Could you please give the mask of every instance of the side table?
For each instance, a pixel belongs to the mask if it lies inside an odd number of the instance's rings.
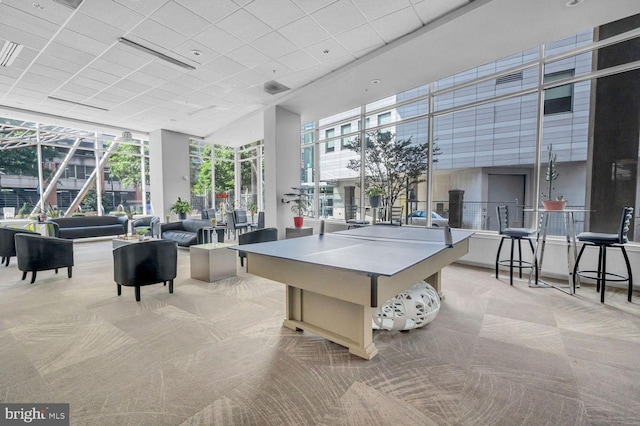
[[[236,276],[236,271],[237,255],[236,251],[227,248],[235,244],[217,243],[209,243],[204,244],[194,245],[190,246],[190,268],[191,278],[208,282],[212,282],[231,277]]]

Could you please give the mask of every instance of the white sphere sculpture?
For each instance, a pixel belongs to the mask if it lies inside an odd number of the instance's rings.
[[[406,291],[399,294],[383,304],[373,318],[373,329],[396,330],[408,330],[421,327],[431,322],[436,317],[440,307],[440,299],[435,289],[430,285],[423,281],[414,285]]]

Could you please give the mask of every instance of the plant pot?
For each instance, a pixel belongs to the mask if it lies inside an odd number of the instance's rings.
[[[295,217],[294,218],[294,224],[295,228],[302,228],[303,226],[303,222],[304,218],[302,217],[297,217],[299,216]]]
[[[369,196],[369,203],[371,208],[379,208],[381,203],[381,196],[379,195]]]
[[[144,241],[145,236],[141,234],[139,235],[138,236],[138,240],[140,241]]]
[[[543,203],[545,210],[551,211],[555,211],[564,210],[564,209],[566,205],[566,200],[544,200]]]
[[[179,220],[185,220],[187,218],[187,214],[185,213],[179,213],[178,216]]]

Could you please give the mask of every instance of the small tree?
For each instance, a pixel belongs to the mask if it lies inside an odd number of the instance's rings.
[[[377,130],[366,134],[365,161],[364,170],[366,186],[377,185],[383,189],[385,194],[382,207],[394,205],[401,193],[410,185],[425,181],[422,176],[428,169],[428,161],[429,155],[428,142],[420,143],[414,143],[411,137],[406,140],[396,140],[395,134],[390,132]],[[357,158],[349,161],[347,168],[360,173],[362,164],[360,159],[361,147],[360,139],[356,138],[348,147],[357,154]],[[434,156],[439,154],[439,148],[434,147]]]

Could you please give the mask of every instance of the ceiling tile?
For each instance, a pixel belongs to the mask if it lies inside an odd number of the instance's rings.
[[[355,5],[368,20],[371,21],[385,16],[403,8],[411,6],[410,0],[396,0],[392,1],[384,0],[351,0]]]
[[[146,84],[140,83],[140,82],[128,79],[123,79],[112,85],[115,88],[123,89],[133,93],[138,94],[143,93],[153,88],[153,86]]]
[[[43,75],[47,75],[61,81],[65,81],[71,77],[74,73],[56,69],[52,67],[46,66],[41,63],[37,63],[32,65],[29,69],[29,71],[35,73]]]
[[[50,67],[54,69],[74,74],[84,67],[84,65],[75,63],[68,61],[63,58],[51,53],[45,52],[38,57],[37,63],[44,67]]]
[[[119,44],[109,49],[101,55],[101,59],[110,62],[120,64],[120,66],[128,68],[132,71],[148,63],[156,57],[142,53],[129,46],[123,44]]]
[[[191,91],[198,90],[208,85],[209,82],[195,77],[192,73],[188,73],[183,75],[178,78],[179,83]]]
[[[56,79],[49,76],[35,73],[31,72],[26,72],[23,76],[21,80],[26,82],[45,85],[54,86],[58,86],[62,84],[63,80]]]
[[[424,24],[431,22],[443,15],[456,9],[457,8],[469,3],[469,0],[430,0],[413,4],[420,18]]]
[[[146,16],[148,16],[163,6],[168,0],[146,0],[142,1],[134,0],[110,0],[119,3],[128,8],[136,11]]]
[[[184,61],[193,65],[206,63],[220,56],[220,54],[204,45],[193,40],[188,40],[179,46],[171,50],[175,55],[182,57]],[[192,52],[196,49],[199,53],[199,56],[195,56]]]
[[[68,81],[68,84],[72,84],[92,89],[94,94],[104,89],[109,86],[109,84],[90,79],[83,77],[77,76],[72,79]]]
[[[146,84],[152,87],[155,87],[161,84],[165,81],[164,79],[150,74],[144,71],[138,70],[133,73],[126,76],[126,79],[134,82],[138,82],[144,84]]]
[[[207,67],[215,70],[227,76],[233,75],[245,70],[246,67],[226,57],[222,56],[210,62],[205,65]]]
[[[78,75],[79,76],[94,80],[100,82],[107,84],[112,84],[119,80],[119,77],[104,71],[91,67],[87,67],[81,71]]]
[[[358,26],[366,22],[365,18],[356,7],[352,4],[350,0],[341,0],[313,13],[311,16],[324,28],[331,34],[337,34]]]
[[[78,13],[86,14],[98,20],[127,32],[136,26],[145,16],[113,1],[93,1],[84,1],[80,8],[78,9]]]
[[[205,65],[197,68],[196,70],[190,72],[189,76],[190,75],[196,78],[198,78],[208,82],[215,82],[221,80],[226,76],[224,74]]]
[[[144,40],[139,43],[156,50],[163,49],[170,50],[183,43],[186,39],[184,36],[159,23],[149,19],[146,19],[126,36],[126,38],[134,38],[130,36]],[[155,46],[149,46],[148,43],[151,43]],[[138,42],[138,40],[132,40]]]
[[[236,62],[243,65],[248,68],[252,68],[261,64],[268,62],[271,58],[265,55],[258,50],[249,45],[245,45],[233,51],[228,53],[226,56]]]
[[[180,76],[187,72],[178,68],[163,61],[159,60],[154,60],[154,61],[146,65],[138,71],[146,73],[164,80],[171,80]]]
[[[312,56],[306,52],[302,51],[297,51],[287,55],[286,55],[278,59],[278,62],[280,62],[295,72],[296,72],[318,65],[319,61]]]
[[[70,62],[81,65],[86,65],[92,61],[95,57],[95,55],[79,51],[71,47],[61,44],[62,43],[53,42],[47,47],[46,52],[49,54]]]
[[[349,54],[353,58],[347,50],[334,39],[330,38],[310,46],[305,49],[306,52],[321,62],[331,61]]]
[[[257,50],[272,58],[278,58],[299,49],[295,45],[277,32],[272,32],[258,39],[251,43]]]
[[[215,26],[213,26],[206,29],[195,37],[194,40],[222,54],[224,54],[241,46],[245,43],[238,38]]]
[[[278,32],[284,36],[288,40],[294,43],[299,47],[303,48],[330,37],[330,34],[326,31],[310,17],[305,17],[279,29]]]
[[[273,79],[278,79],[293,73],[291,69],[287,67],[279,61],[273,60],[254,68],[254,72],[255,71],[261,74],[266,81]]]
[[[58,96],[59,91],[63,91],[81,95],[88,97],[95,95],[98,92],[94,88],[82,86],[77,84],[71,83],[67,83],[62,86],[58,92],[54,92],[54,96]]]
[[[241,9],[234,13],[230,16],[220,21],[217,26],[244,41],[249,42],[270,32],[271,28],[266,24],[247,12]]]
[[[242,72],[235,75],[235,78],[249,85],[260,85],[269,80],[263,75],[263,74],[253,70],[247,70]]]
[[[38,18],[52,23],[58,26],[63,24],[73,12],[73,10],[51,0],[43,0],[36,2],[20,0],[4,0],[4,3],[18,12],[28,14],[34,18]],[[10,16],[8,15],[0,15],[1,16]],[[25,21],[17,21],[26,23]]]
[[[353,53],[363,50],[384,45],[385,43],[376,32],[369,24],[365,24],[336,36],[335,39],[350,52]]]
[[[295,3],[303,10],[307,13],[311,13],[316,11],[331,4],[336,2],[338,0],[294,0]]]
[[[247,5],[245,9],[273,28],[273,29],[277,29],[287,24],[304,16],[305,13],[294,3],[290,0],[256,0]]]
[[[175,0],[180,4],[210,22],[215,23],[228,16],[239,9],[239,6],[228,0]]]
[[[38,31],[32,28],[26,29],[13,27],[9,23],[5,24],[3,19],[2,25],[0,25],[0,38],[13,41],[31,48],[39,50],[44,47],[55,32],[54,30]],[[1,3],[0,5],[0,14],[2,10]]]
[[[55,41],[82,52],[88,53],[93,56],[98,56],[110,46],[107,44],[84,35],[67,29],[62,29],[55,38]]]
[[[384,40],[388,43],[404,35],[412,32],[421,27],[422,23],[412,7],[408,7],[372,22],[371,24]]]
[[[101,58],[97,58],[94,62],[91,63],[91,68],[102,70],[106,70],[110,74],[120,77],[124,77],[132,72],[132,68],[130,66],[126,66],[110,61]]]
[[[80,13],[76,13],[66,27],[68,29],[104,43],[111,44],[117,41],[118,37],[124,35],[124,30],[104,22],[86,14]]]
[[[207,27],[211,25],[211,23],[184,7],[174,2],[168,2],[151,16],[151,19],[158,22],[188,38],[191,37],[200,32]]]

